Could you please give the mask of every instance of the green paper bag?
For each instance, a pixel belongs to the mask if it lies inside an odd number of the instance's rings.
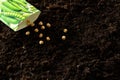
[[[27,21],[30,21],[32,23],[37,19],[40,14],[40,10],[37,9],[25,0],[0,0],[0,20],[13,30],[16,31],[20,30],[28,26]]]

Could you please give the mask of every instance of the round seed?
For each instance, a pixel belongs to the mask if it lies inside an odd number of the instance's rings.
[[[41,21],[40,20],[39,25],[43,25],[43,22]]]
[[[45,41],[41,40],[39,42],[40,45],[44,44],[44,42]]]
[[[30,31],[26,31],[25,35],[28,35],[26,36],[30,35]]]
[[[63,35],[62,38],[62,40],[66,40],[66,36]]]
[[[26,21],[27,25],[30,25],[30,20],[28,20]]]
[[[50,37],[48,35],[46,38],[47,41],[50,41]]]
[[[44,30],[45,28],[45,26],[41,26],[41,29]]]
[[[32,27],[36,25],[33,23],[31,23],[30,26],[32,26]]]
[[[49,23],[46,24],[47,27],[51,27],[51,24]]]
[[[37,28],[33,30],[36,32],[39,32],[39,29]]]
[[[39,36],[39,38],[42,38],[43,37],[43,33],[40,33]]]
[[[63,29],[63,32],[66,33],[68,32],[68,29],[64,28],[66,29]]]

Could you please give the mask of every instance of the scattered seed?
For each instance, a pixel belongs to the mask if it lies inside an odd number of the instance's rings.
[[[44,44],[44,42],[45,41],[41,40],[39,42],[40,45]]]
[[[31,23],[30,26],[32,26],[32,27],[36,25],[33,23]]]
[[[66,38],[67,37],[63,35],[62,38],[62,40],[65,40]]]
[[[66,29],[63,29],[63,32],[66,33],[68,32],[68,29],[64,28]]]
[[[40,33],[39,36],[39,38],[42,38],[43,37],[43,33]]]
[[[41,21],[40,20],[39,25],[43,25],[43,22]]]
[[[49,23],[46,24],[47,27],[51,27],[51,24]]]
[[[36,32],[39,32],[39,29],[37,28],[33,30]]]
[[[44,30],[45,28],[45,26],[41,26],[41,29]]]
[[[46,38],[47,41],[50,41],[50,37],[48,35]]]
[[[30,31],[26,31],[25,35],[28,35],[26,36],[30,35]]]

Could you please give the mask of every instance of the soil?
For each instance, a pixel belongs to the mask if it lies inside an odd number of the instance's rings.
[[[11,29],[7,27],[4,23],[0,22],[0,80],[119,80],[120,78],[120,74],[119,76],[120,70],[120,0],[26,0],[37,8],[41,10],[41,14],[35,22],[35,27],[30,27],[24,29],[17,32],[12,31]],[[37,28],[39,27],[38,22],[43,21],[45,25],[47,22],[51,23],[52,27],[48,29],[47,27],[43,32],[45,36],[50,36],[52,41],[46,41],[44,36],[43,41],[44,39],[44,44],[40,46],[39,42],[40,38],[38,38],[38,34],[33,31],[36,26]],[[32,33],[26,37],[25,32],[29,30]],[[62,33],[64,28],[68,28],[68,33]],[[61,35],[66,35],[66,40],[61,40]]]

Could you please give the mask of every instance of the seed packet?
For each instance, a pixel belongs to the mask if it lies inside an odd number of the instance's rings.
[[[37,19],[40,14],[40,10],[39,10],[25,0],[0,0],[0,20],[4,23],[10,28],[15,31],[17,31],[22,29],[28,26],[27,21],[31,22],[32,23]]]

